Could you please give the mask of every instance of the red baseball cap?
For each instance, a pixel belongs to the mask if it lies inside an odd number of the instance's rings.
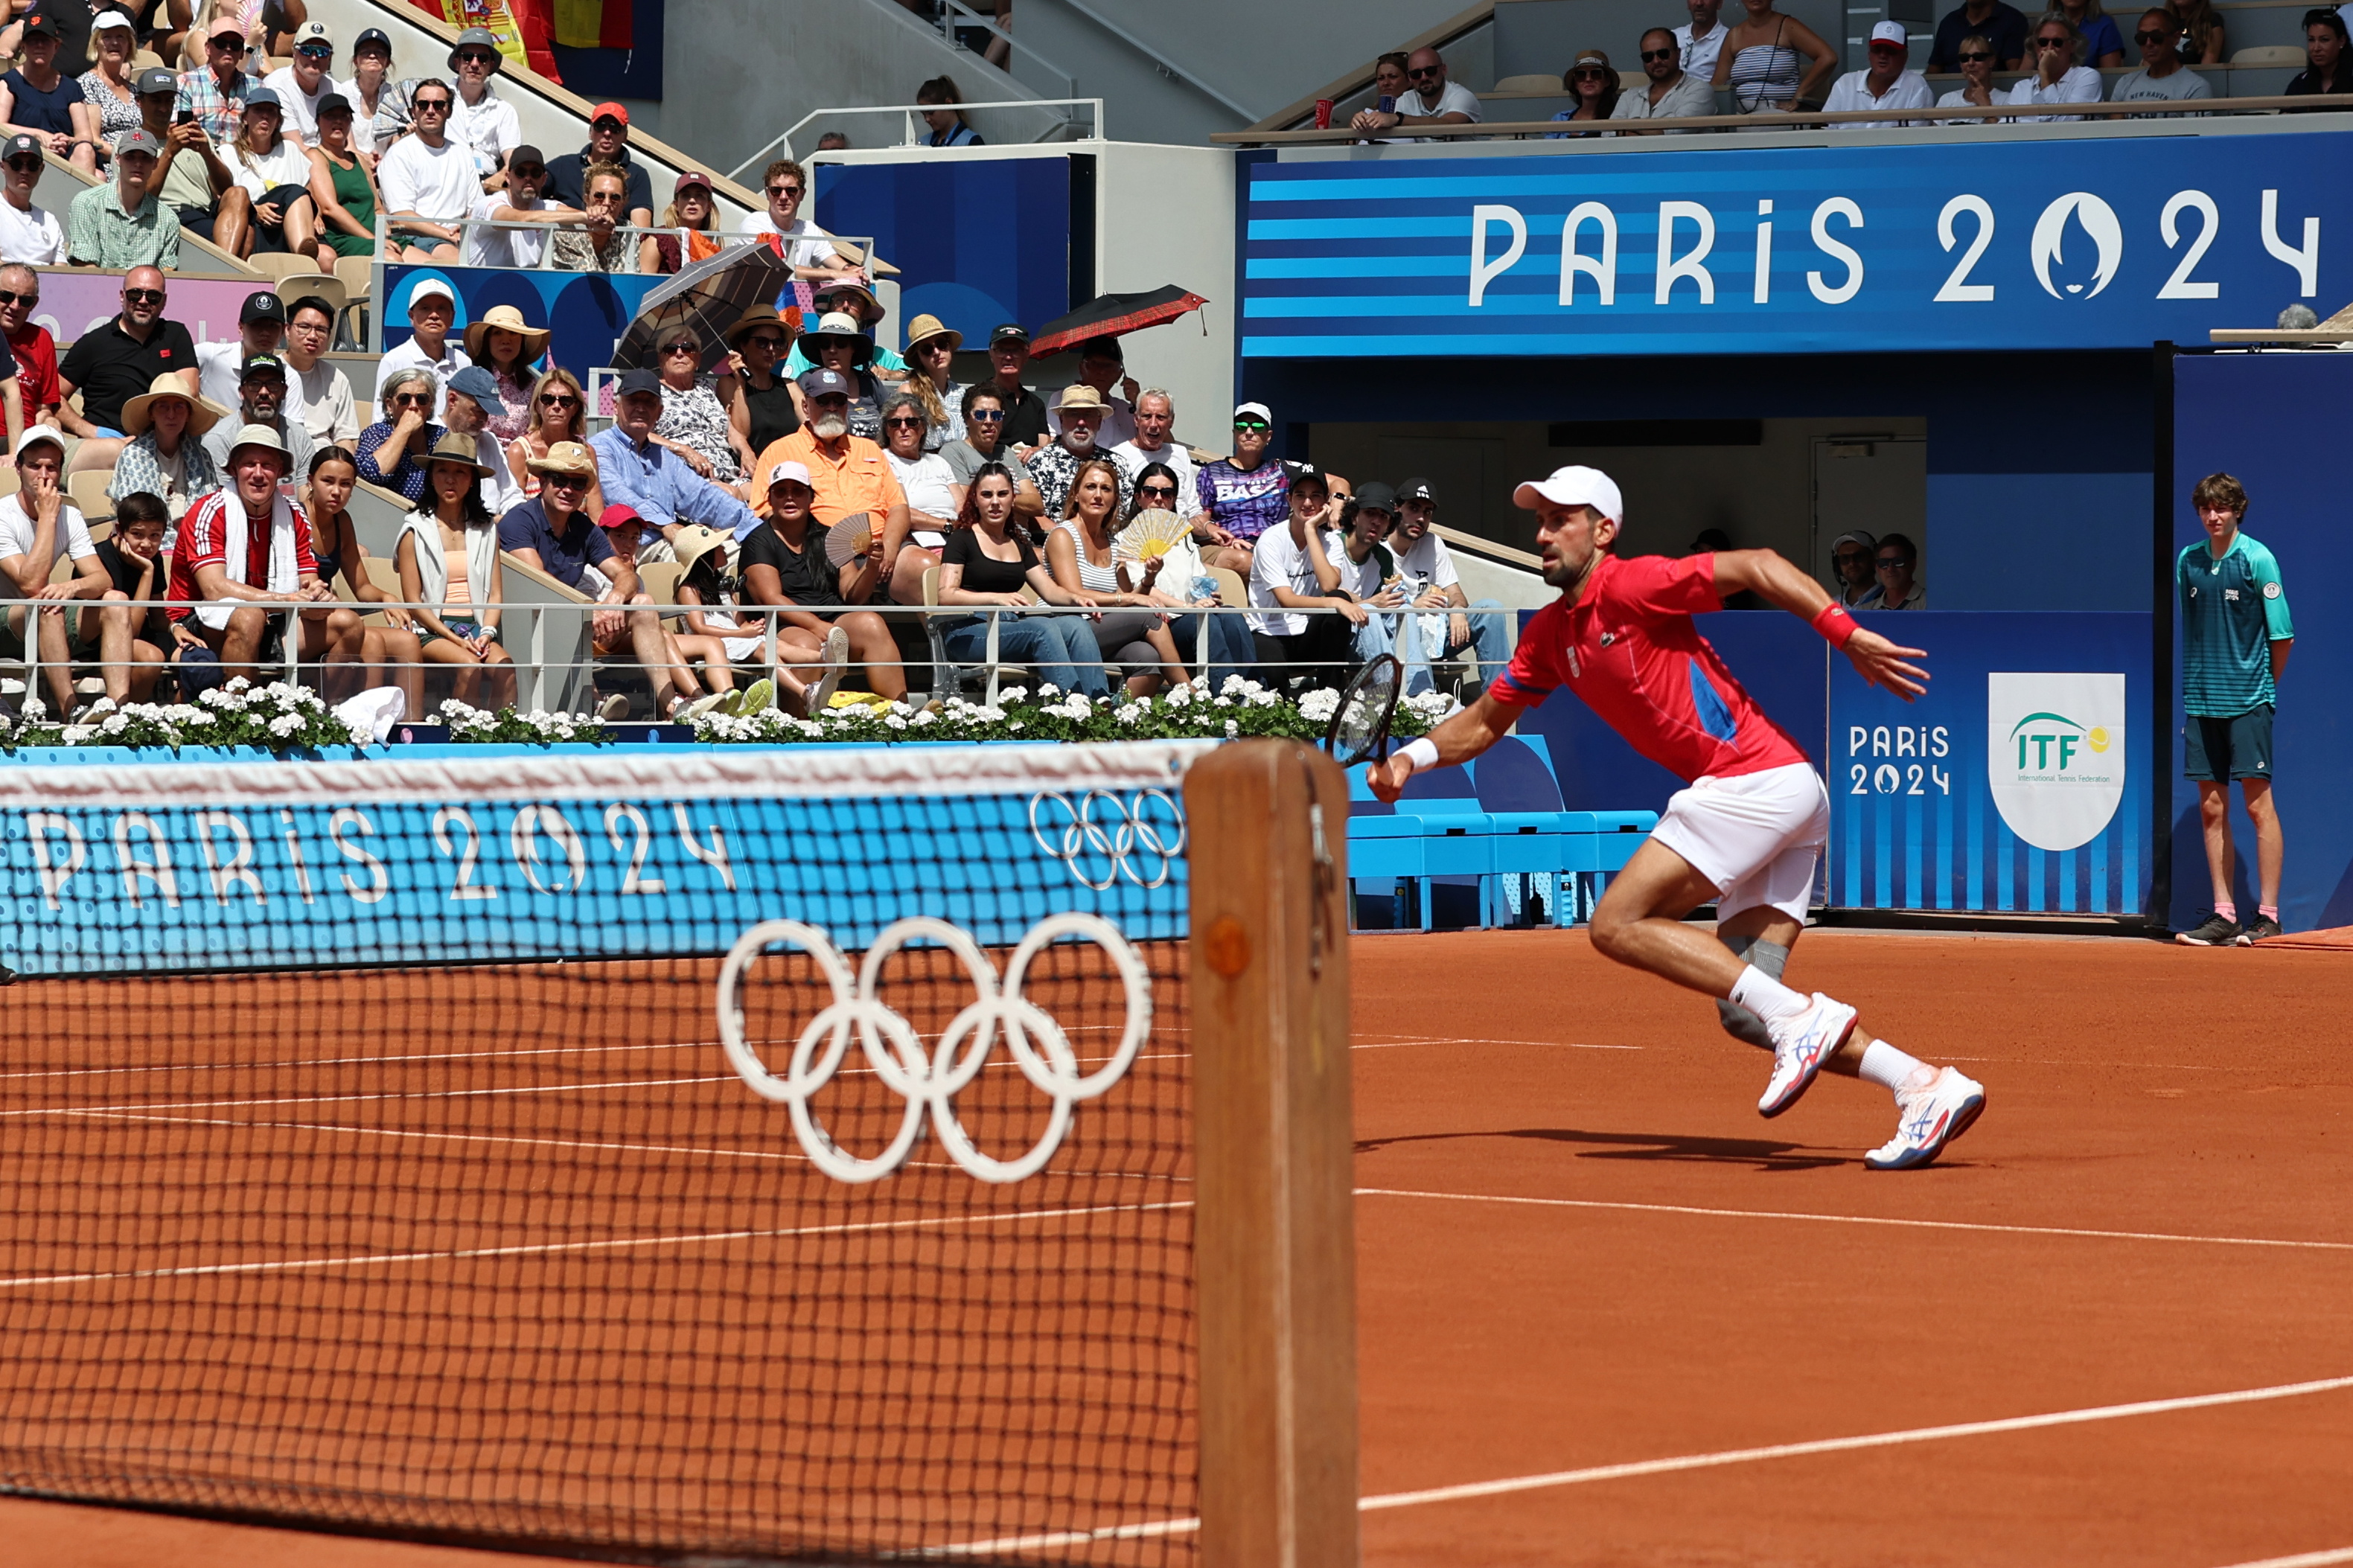
[[[643,521],[638,512],[625,503],[615,503],[607,507],[597,521],[598,526],[608,530],[620,527],[641,525]]]
[[[590,116],[592,127],[597,120],[608,118],[614,119],[626,128],[629,123],[629,116],[625,107],[618,102],[607,101],[596,106]]]

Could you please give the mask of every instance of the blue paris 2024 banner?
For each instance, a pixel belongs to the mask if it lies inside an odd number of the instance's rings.
[[[1618,154],[1345,161],[1301,155],[1250,163],[1244,254],[1244,357],[1546,355],[2145,347],[2157,340],[2202,343],[2211,327],[2269,325],[2284,304],[2302,300],[2326,315],[2353,291],[2353,271],[2330,250],[2353,241],[2353,136],[2317,132],[1787,148],[1718,147]]]

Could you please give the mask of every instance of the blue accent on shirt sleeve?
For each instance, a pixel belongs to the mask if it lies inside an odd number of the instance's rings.
[[[1694,658],[1687,660],[1694,705],[1701,728],[1714,738],[1730,744],[1737,740],[1737,727],[1728,707],[1709,680],[1699,661]]]

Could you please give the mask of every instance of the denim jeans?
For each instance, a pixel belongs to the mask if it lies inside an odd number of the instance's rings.
[[[1000,617],[999,659],[1029,666],[1038,681],[1094,698],[1108,695],[1109,688],[1100,650],[1090,624],[1082,615],[1031,612],[1018,615],[1008,613]],[[986,619],[977,617],[947,628],[943,635],[950,658],[964,664],[980,664],[987,658],[987,626]]]
[[[1209,631],[1209,655],[1206,673],[1211,691],[1217,691],[1229,675],[1247,674],[1247,667],[1255,660],[1256,651],[1245,617],[1238,614],[1222,614],[1208,617]],[[1177,616],[1170,625],[1181,660],[1189,669],[1199,658],[1200,615]]]
[[[1466,610],[1447,612],[1465,616],[1472,633],[1469,644],[1454,643],[1450,633],[1447,646],[1432,654],[1422,648],[1421,614],[1405,614],[1397,631],[1398,654],[1406,669],[1405,691],[1409,695],[1431,690],[1433,683],[1430,669],[1430,662],[1443,662],[1468,646],[1473,652],[1477,666],[1474,672],[1482,685],[1502,673],[1508,663],[1506,613],[1496,600],[1489,598],[1473,601]]]

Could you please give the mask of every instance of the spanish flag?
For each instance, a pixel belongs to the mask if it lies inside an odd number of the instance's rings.
[[[628,48],[633,47],[633,0],[554,0],[554,41],[564,47]]]

